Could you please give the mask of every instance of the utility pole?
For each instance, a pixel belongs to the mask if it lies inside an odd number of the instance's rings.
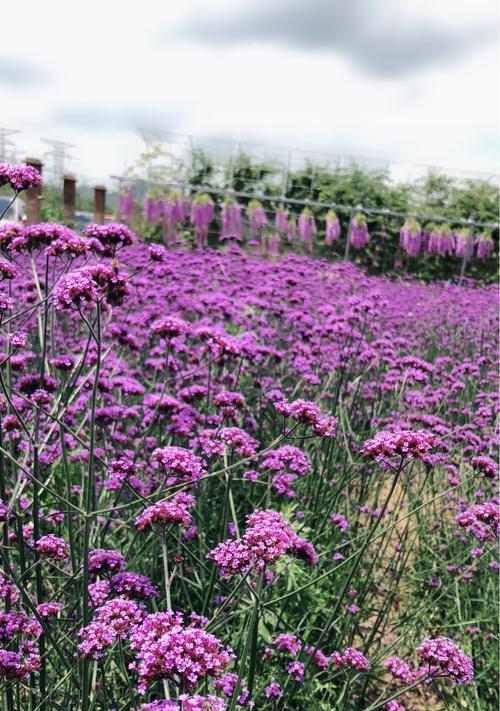
[[[50,171],[52,182],[56,185],[60,184],[66,171],[66,164],[67,160],[73,158],[68,153],[69,149],[74,147],[75,145],[60,141],[49,139],[42,139],[52,148],[44,154],[45,157],[52,158],[52,168]]]
[[[9,139],[9,136],[16,134],[21,132],[19,130],[4,128],[6,127],[0,127],[0,162],[8,162],[10,161],[14,162],[15,158],[16,151],[14,142]]]

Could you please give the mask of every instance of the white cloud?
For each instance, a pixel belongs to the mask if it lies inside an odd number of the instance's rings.
[[[486,23],[495,27],[498,14],[490,0],[398,3],[393,0],[374,0],[377,26],[372,16],[372,33],[379,38],[413,23],[433,28],[433,38],[442,33],[450,40],[451,54],[431,51],[425,57],[425,36],[409,66],[387,71],[386,59],[371,71],[366,65],[371,53],[382,54],[373,43],[366,50],[347,36],[339,50],[320,41],[314,53],[288,34],[282,42],[267,33],[251,34],[231,43],[210,41],[208,23],[203,31],[206,3],[196,0],[170,0],[166,4],[145,0],[139,5],[120,2],[88,0],[78,16],[70,16],[68,2],[27,0],[23,7],[23,43],[16,32],[3,34],[0,50],[0,124],[23,131],[16,139],[21,152],[40,155],[46,148],[40,138],[55,138],[75,144],[73,154],[79,159],[70,166],[77,174],[102,182],[131,162],[140,145],[133,128],[141,126],[194,134],[256,140],[280,146],[303,147],[310,150],[367,155],[401,161],[438,164],[471,170],[498,171],[499,70],[497,52],[488,40],[476,40]],[[243,11],[264,12],[261,2],[216,0],[210,6],[212,14],[224,12],[229,28]],[[460,38],[469,26],[471,40],[462,51],[449,38]],[[351,32],[356,31],[348,13],[338,17]],[[304,2],[305,7],[327,7],[323,1]],[[281,0],[267,0],[267,6],[282,6]],[[347,3],[334,4],[341,14]],[[311,18],[309,32],[319,24]]]

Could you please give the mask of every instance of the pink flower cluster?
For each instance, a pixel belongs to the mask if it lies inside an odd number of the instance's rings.
[[[273,564],[285,554],[295,555],[305,560],[308,564],[313,565],[318,561],[317,555],[312,545],[297,536],[286,519],[280,513],[270,510],[261,511],[257,510],[248,516],[246,520],[247,526],[242,539],[229,539],[221,543],[206,556],[210,559],[214,560],[222,576],[228,578],[235,574],[244,574],[253,568],[262,569]]]
[[[85,237],[98,240],[103,249],[103,254],[111,256],[118,247],[130,246],[138,240],[135,234],[127,225],[116,223],[111,223],[106,225],[92,224],[85,228],[83,233]]]
[[[152,454],[152,460],[155,465],[160,467],[163,472],[168,475],[165,485],[170,486],[182,483],[192,483],[197,481],[207,473],[201,459],[187,449],[177,446],[169,446],[155,449]]]
[[[195,503],[194,497],[184,492],[178,492],[169,500],[158,502],[146,508],[135,520],[135,525],[139,531],[143,532],[149,529],[164,531],[167,526],[174,525],[179,525],[187,528],[191,523],[191,516],[188,509],[193,507]]]
[[[126,562],[122,554],[115,550],[101,549],[95,549],[89,553],[88,560],[88,567],[89,573],[92,577],[106,575],[115,575],[120,572],[123,571],[126,566]]]
[[[106,650],[118,639],[124,639],[134,625],[140,623],[144,617],[144,611],[135,601],[122,598],[116,598],[105,603],[96,609],[93,621],[87,626],[81,629],[79,634],[82,639],[79,645],[79,650],[83,657],[95,660],[102,658]]]
[[[379,432],[374,438],[366,441],[362,449],[362,454],[368,458],[379,462],[389,460],[395,457],[400,457],[405,460],[412,459],[422,459],[428,454],[438,445],[439,441],[435,435],[426,431],[401,430],[396,432],[386,431]]]
[[[439,637],[432,639],[427,639],[422,642],[417,649],[418,654],[423,662],[429,664],[433,676],[438,677],[442,676],[447,678],[454,684],[459,685],[466,684],[471,685],[474,681],[474,677],[473,664],[471,658],[464,654],[456,644],[451,639],[444,637]]]
[[[39,171],[32,166],[15,165],[2,163],[0,166],[0,187],[8,185],[16,192],[20,192],[33,187],[40,187],[42,183],[42,177]]]
[[[116,267],[102,264],[76,269],[61,277],[53,289],[55,308],[61,310],[73,308],[80,308],[86,306],[93,306],[100,300],[105,299],[109,305],[119,305],[129,292],[128,277]]]
[[[304,423],[311,426],[314,433],[323,437],[332,437],[335,435],[337,422],[336,418],[332,416],[324,416],[318,406],[314,402],[298,399],[290,403],[284,399],[274,403],[274,407],[278,413],[283,415],[285,418],[289,417],[300,423]]]
[[[42,629],[37,620],[29,618],[23,611],[11,611],[4,613],[0,613],[0,657],[0,677],[7,681],[24,681],[31,673],[40,670],[41,662],[38,647],[35,640],[41,635]]]
[[[53,534],[48,534],[39,538],[34,546],[41,559],[48,559],[57,562],[65,560],[68,556],[68,545],[63,538],[58,537]]]
[[[156,613],[147,616],[132,632],[130,636],[131,646],[136,655],[136,660],[131,666],[139,675],[139,689],[142,693],[154,681],[164,679],[174,679],[187,687],[193,687],[202,679],[208,676],[218,677],[235,657],[230,647],[226,647],[213,635],[195,626],[184,627],[182,613],[169,612],[165,613]]]
[[[494,537],[500,535],[500,504],[498,499],[492,499],[481,504],[474,504],[464,511],[460,513],[455,517],[455,521],[460,527],[464,528],[473,535],[480,540],[494,540]]]
[[[498,464],[491,457],[485,456],[477,456],[473,457],[471,463],[473,468],[477,471],[483,473],[486,478],[496,479],[498,475]]]
[[[473,662],[451,639],[444,637],[425,639],[416,649],[422,665],[414,671],[408,662],[397,657],[389,657],[384,664],[394,677],[401,680],[406,684],[412,684],[419,680],[445,678],[451,681],[454,685],[473,684],[474,680]]]
[[[163,337],[171,338],[188,333],[190,330],[190,325],[183,319],[173,316],[166,316],[154,322],[151,327],[151,332],[156,335],[159,335]]]

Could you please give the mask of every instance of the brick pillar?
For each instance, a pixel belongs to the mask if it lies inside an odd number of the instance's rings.
[[[102,186],[95,186],[94,191],[94,222],[98,224],[104,224],[105,209],[106,197],[106,188]]]
[[[76,178],[70,175],[65,175],[63,181],[63,222],[67,225],[71,225],[74,224],[76,196]]]
[[[34,187],[28,188],[25,192],[25,197],[27,212],[27,224],[29,225],[40,222],[41,218],[41,211],[42,191],[41,187]],[[26,158],[26,164],[35,168],[41,173],[43,165],[41,161],[35,158]]]

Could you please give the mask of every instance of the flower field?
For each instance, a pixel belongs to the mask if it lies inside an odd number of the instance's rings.
[[[0,517],[2,536],[0,587],[0,680],[4,711],[99,710],[230,711],[247,708],[267,710],[419,711],[426,708],[486,711],[498,706],[498,482],[496,418],[498,409],[498,287],[371,276],[347,262],[334,262],[293,254],[272,260],[230,243],[221,248],[170,249],[141,242],[124,224],[91,225],[82,236],[59,224],[0,225],[1,322],[0,373]],[[4,173],[3,182],[18,192],[36,183],[36,175]]]

